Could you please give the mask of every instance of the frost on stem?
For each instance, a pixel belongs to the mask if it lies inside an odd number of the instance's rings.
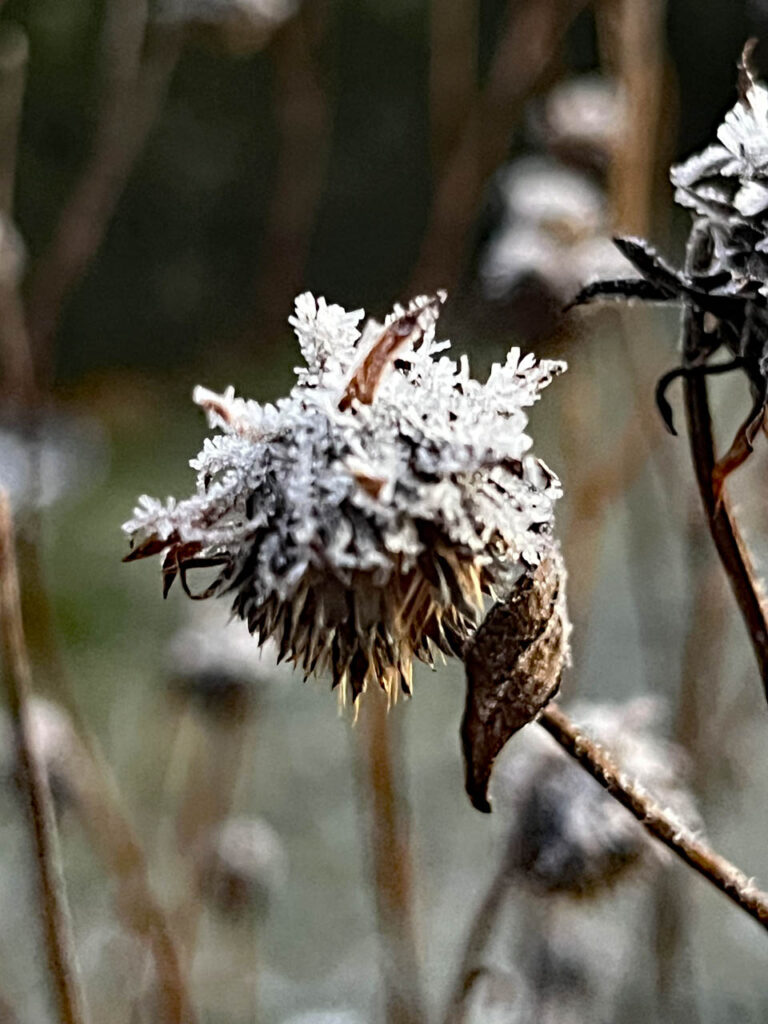
[[[670,171],[677,204],[691,211],[694,218],[692,234],[697,240],[695,259],[683,270],[666,263],[645,241],[629,238],[614,239],[618,247],[640,273],[642,279],[600,280],[586,286],[572,304],[586,303],[600,297],[637,298],[656,302],[681,301],[705,316],[704,329],[696,339],[687,338],[682,365],[661,377],[657,392],[659,408],[669,429],[674,432],[671,408],[665,396],[668,385],[675,379],[739,369],[746,374],[752,394],[752,407],[728,451],[716,468],[713,483],[718,496],[726,476],[749,456],[757,433],[764,424],[768,391],[768,177],[768,89],[756,79],[751,60],[754,42],[746,45],[739,71],[739,99],[717,130],[717,140]],[[731,360],[712,364],[711,358],[724,348]]]
[[[300,665],[306,676],[330,671],[332,683],[354,699],[374,680],[391,695],[410,692],[413,656],[432,665],[436,653],[459,653],[481,618],[485,594],[494,597],[553,551],[553,506],[561,491],[556,475],[529,452],[526,409],[565,364],[510,351],[504,365],[494,365],[485,384],[471,378],[466,356],[455,362],[446,353],[449,343],[435,340],[435,326],[444,295],[417,298],[405,309],[398,306],[382,325],[371,319],[359,330],[362,311],[349,312],[305,293],[297,299],[293,323],[304,359],[291,392],[273,405],[237,398],[231,388],[220,396],[199,387],[194,394],[216,432],[191,464],[197,472],[197,492],[180,502],[142,497],[125,529],[134,547],[127,560],[162,554],[165,593],[177,577],[190,597],[224,596],[261,642],[274,636],[280,656]],[[214,581],[197,595],[190,589],[189,570],[201,567],[216,568]]]

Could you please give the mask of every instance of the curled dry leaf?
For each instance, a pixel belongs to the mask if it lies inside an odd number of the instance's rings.
[[[486,794],[494,760],[510,737],[534,718],[557,692],[563,669],[568,662],[570,625],[567,614],[565,595],[565,569],[559,552],[555,552],[519,578],[505,599],[496,603],[464,650],[468,689],[461,733],[465,764],[466,791],[477,810],[488,813],[492,809]]]

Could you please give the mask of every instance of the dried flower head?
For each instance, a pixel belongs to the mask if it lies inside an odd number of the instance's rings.
[[[234,611],[262,641],[274,636],[281,656],[301,665],[306,675],[330,670],[333,683],[355,699],[374,679],[391,694],[410,691],[413,656],[432,664],[435,652],[458,653],[480,617],[484,597],[526,565],[536,565],[552,546],[553,503],[560,493],[559,480],[529,452],[526,409],[564,365],[511,350],[504,365],[494,365],[485,384],[472,379],[465,356],[457,363],[444,354],[450,343],[435,341],[435,326],[443,296],[415,299],[406,310],[398,306],[382,325],[371,319],[360,332],[361,311],[349,312],[304,293],[291,319],[305,360],[291,393],[272,406],[236,398],[232,389],[219,396],[199,387],[194,396],[218,432],[192,463],[198,474],[196,493],[186,500],[161,502],[144,496],[125,528],[134,545],[128,560],[162,553],[165,593],[177,577],[190,596],[189,569],[216,566],[216,579],[197,597],[228,595]]]
[[[223,604],[194,603],[184,625],[172,635],[166,654],[166,674],[171,693],[207,713],[220,716],[241,715],[258,703],[271,683],[280,676],[291,674],[287,664],[277,665],[277,651],[272,640],[262,645],[229,616]]]
[[[519,752],[500,765],[496,773],[496,793],[499,803],[512,814],[513,823],[509,839],[510,869],[522,871],[526,880],[545,890],[582,895],[595,894],[643,858],[667,855],[630,813],[620,805],[540,730],[529,730],[523,735]],[[625,772],[638,779],[654,793],[662,805],[689,828],[699,824],[692,797],[684,787],[687,765],[681,749],[659,737],[656,730],[661,708],[657,701],[641,698],[622,705],[586,704],[573,708],[573,716],[598,742],[606,744],[617,756]]]
[[[299,0],[156,0],[152,13],[154,22],[173,29],[183,28],[192,39],[198,43],[236,55],[244,55],[257,52],[265,47],[280,28],[295,15],[299,7]]]
[[[717,142],[670,171],[676,203],[693,211],[694,219],[686,266],[682,271],[669,265],[642,239],[615,238],[616,245],[642,275],[638,280],[600,280],[582,290],[572,305],[606,297],[639,298],[655,302],[682,301],[702,316],[703,331],[688,332],[682,365],[662,376],[657,389],[657,402],[667,427],[675,433],[671,409],[665,394],[670,383],[677,377],[742,370],[749,382],[754,404],[729,449],[716,468],[713,483],[718,492],[727,474],[750,455],[756,434],[764,424],[768,393],[768,89],[756,79],[751,62],[754,40],[745,47],[739,72],[739,99],[717,131]],[[728,363],[711,363],[711,359],[724,347],[732,358]]]
[[[557,83],[544,98],[538,120],[534,122],[534,132],[546,148],[570,164],[584,167],[599,173],[606,172],[620,135],[626,114],[626,105],[624,97],[615,80],[605,75],[590,73],[569,78]]]
[[[587,175],[550,158],[527,156],[513,161],[496,178],[496,189],[503,213],[499,223],[483,252],[479,266],[480,283],[485,297],[492,302],[507,301],[522,292],[536,288],[558,311],[584,281],[600,276],[631,272],[631,266],[614,248],[608,235],[608,212],[604,191]]]
[[[277,896],[284,890],[287,880],[287,854],[278,833],[264,819],[238,817],[227,821],[213,829],[198,852],[204,894],[226,914],[237,916],[250,909],[259,916],[264,916]]]

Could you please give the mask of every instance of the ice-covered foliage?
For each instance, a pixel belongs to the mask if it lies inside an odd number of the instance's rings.
[[[446,354],[449,342],[435,340],[435,326],[443,296],[416,298],[406,310],[398,306],[382,325],[371,319],[359,330],[362,315],[305,294],[297,298],[293,323],[304,360],[290,394],[271,405],[238,398],[230,387],[221,396],[199,387],[194,394],[216,432],[191,464],[197,472],[197,492],[181,502],[142,497],[125,529],[134,543],[129,559],[164,553],[165,591],[178,575],[186,590],[188,569],[216,565],[219,574],[201,596],[228,595],[235,611],[262,640],[274,635],[281,655],[301,664],[306,674],[331,669],[334,685],[348,683],[355,698],[373,678],[389,690],[409,690],[412,655],[431,663],[434,650],[457,652],[476,623],[484,597],[524,565],[536,565],[552,544],[553,505],[561,490],[556,475],[530,453],[526,411],[564,364],[510,351],[504,365],[494,365],[485,383],[472,379],[465,355],[457,363]]]

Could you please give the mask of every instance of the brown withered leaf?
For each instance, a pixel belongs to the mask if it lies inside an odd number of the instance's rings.
[[[464,650],[467,681],[467,696],[461,732],[464,757],[466,790],[474,806],[485,814],[491,811],[487,790],[495,758],[512,735],[533,719],[557,692],[563,669],[568,660],[570,627],[565,602],[565,569],[559,553],[554,553],[534,570],[526,573],[515,583],[506,599],[494,605]]]

